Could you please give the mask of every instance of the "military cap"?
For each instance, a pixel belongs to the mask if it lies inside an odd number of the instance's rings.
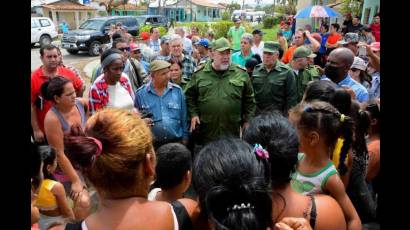
[[[301,46],[296,49],[295,50],[293,54],[293,59],[300,58],[304,58],[308,57],[312,58],[316,57],[316,54],[312,53],[311,49],[309,47],[303,46]]]
[[[218,39],[212,43],[211,47],[213,50],[220,51],[220,52],[223,51],[230,49],[231,49],[231,46],[229,42],[226,38],[222,37]]]
[[[264,43],[264,47],[263,51],[266,52],[271,52],[271,53],[279,51],[280,47],[280,44],[277,42],[272,41],[268,41]]]

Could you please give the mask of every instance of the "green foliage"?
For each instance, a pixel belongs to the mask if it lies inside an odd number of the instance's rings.
[[[282,14],[295,15],[296,13],[296,5],[280,5],[275,7],[275,11]]]
[[[274,24],[274,19],[275,21],[274,17],[273,17],[267,16],[269,17],[264,17],[263,20],[263,28],[268,29],[268,28],[272,28]]]
[[[235,25],[234,24],[232,21],[220,21],[217,23],[215,23],[211,25],[211,28],[214,33],[215,40],[221,37],[227,37],[227,33],[228,33],[230,27]]]
[[[153,27],[149,25],[146,25],[144,26],[139,29],[139,33],[143,32],[147,32],[149,33],[151,28]],[[166,34],[167,34],[167,31],[165,27],[157,27],[157,28],[159,31],[161,37]]]
[[[197,22],[181,23],[177,23],[176,27],[181,27],[190,28],[193,26],[197,26],[199,30],[201,36],[204,36],[205,34],[208,30],[212,30],[214,33],[216,39],[222,37],[226,37],[230,27],[234,26],[234,24],[232,21],[228,20],[229,21],[225,21],[211,22],[212,23],[206,22]],[[251,33],[254,29],[251,24],[247,22],[243,22],[242,25],[245,28],[246,32]]]
[[[361,16],[361,11],[362,5],[360,1],[358,0],[343,0],[342,6],[340,11],[341,11],[342,14],[351,13],[353,17],[353,15],[357,15]]]
[[[230,18],[231,14],[228,12],[223,12],[222,15],[222,19],[223,21],[227,21],[231,19]]]
[[[227,8],[231,14],[233,14],[231,13],[235,10],[237,10],[241,9],[241,5],[237,3],[232,3],[228,5],[227,4]]]

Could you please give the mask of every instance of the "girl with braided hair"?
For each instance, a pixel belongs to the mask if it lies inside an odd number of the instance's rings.
[[[303,152],[298,155],[298,164],[295,172],[292,176],[291,186],[296,191],[305,195],[322,194],[328,194],[334,198],[340,205],[344,213],[347,225],[347,229],[361,229],[361,221],[351,201],[346,193],[344,185],[339,176],[338,171],[342,172],[346,170],[346,164],[340,163],[337,169],[329,157],[334,148],[338,138],[342,136],[344,140],[340,157],[340,162],[344,162],[348,151],[342,151],[349,149],[352,145],[353,141],[354,123],[353,119],[341,113],[328,102],[315,101],[310,103],[299,105],[300,109],[304,109],[296,126],[300,140],[300,151]]]

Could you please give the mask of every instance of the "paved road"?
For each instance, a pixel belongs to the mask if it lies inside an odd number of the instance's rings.
[[[76,67],[80,64],[84,63],[84,65],[89,62],[90,62],[99,58],[98,56],[96,57],[89,56],[86,52],[79,52],[78,54],[74,55],[69,54],[66,50],[61,48],[61,49],[63,56],[63,60],[65,64],[72,65]],[[32,71],[39,67],[42,63],[40,59],[40,54],[39,52],[40,48],[37,44],[37,46],[33,48],[31,48],[31,69]]]

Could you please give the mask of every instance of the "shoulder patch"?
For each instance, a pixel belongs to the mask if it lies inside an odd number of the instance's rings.
[[[201,70],[205,67],[205,63],[202,63],[204,64],[199,64],[201,65],[197,66],[197,69],[193,72],[195,73],[199,72]]]
[[[236,65],[236,67],[246,72],[248,70],[246,68],[239,65]]]

